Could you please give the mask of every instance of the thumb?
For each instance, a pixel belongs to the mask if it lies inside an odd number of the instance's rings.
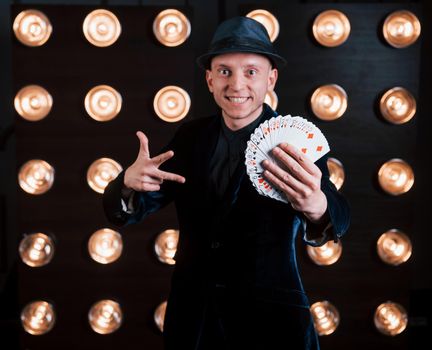
[[[143,154],[149,157],[150,157],[149,147],[148,143],[148,139],[144,133],[140,131],[139,130],[136,134],[139,140],[140,144],[140,154]]]

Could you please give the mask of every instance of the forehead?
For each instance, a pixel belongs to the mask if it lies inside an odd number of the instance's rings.
[[[271,66],[270,60],[266,56],[258,54],[252,53],[228,53],[226,54],[218,55],[213,58],[211,62],[211,66],[218,65],[222,65],[230,67],[234,67],[253,66],[267,67]]]

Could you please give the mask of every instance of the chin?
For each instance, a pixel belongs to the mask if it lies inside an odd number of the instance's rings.
[[[227,116],[232,119],[237,120],[243,119],[248,117],[249,114],[243,113],[239,114],[241,113],[226,113]]]

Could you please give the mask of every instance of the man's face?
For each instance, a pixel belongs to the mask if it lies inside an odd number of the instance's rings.
[[[257,118],[261,113],[264,100],[267,92],[273,90],[277,79],[277,70],[272,68],[269,59],[261,55],[250,53],[230,53],[217,56],[212,59],[211,65],[211,69],[206,71],[206,78],[209,89],[213,95],[216,102],[220,107],[225,121],[230,128],[238,129],[248,124]]]

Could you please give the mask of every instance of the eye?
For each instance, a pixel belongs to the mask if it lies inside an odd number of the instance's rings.
[[[256,75],[258,73],[257,70],[253,69],[249,69],[248,72],[249,75]]]
[[[231,72],[227,69],[219,69],[218,71],[221,75],[226,76],[228,76],[230,73]]]

